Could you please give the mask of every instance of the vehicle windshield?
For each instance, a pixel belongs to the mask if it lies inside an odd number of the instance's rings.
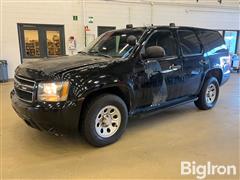
[[[144,31],[142,30],[128,30],[124,31],[118,31],[108,32],[100,36],[91,43],[85,50],[85,52],[92,55],[96,55],[110,57],[114,57],[127,58],[133,49],[134,47],[129,45],[127,42],[127,38],[132,35],[136,37],[137,41],[138,42],[140,38]]]

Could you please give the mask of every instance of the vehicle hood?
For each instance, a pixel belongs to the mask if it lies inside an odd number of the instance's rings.
[[[29,62],[26,62],[22,64],[16,69],[16,73],[17,75],[27,77],[33,79],[41,79],[45,76],[53,75],[59,72],[62,72],[71,69],[97,64],[102,65],[100,64],[110,63],[114,61],[114,58],[101,57],[97,56],[81,55],[77,55],[73,56],[64,56],[55,58],[41,59],[29,60]]]

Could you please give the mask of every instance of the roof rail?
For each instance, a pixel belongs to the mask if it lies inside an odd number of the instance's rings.
[[[127,23],[126,28],[129,29],[133,28],[133,24],[128,24]]]

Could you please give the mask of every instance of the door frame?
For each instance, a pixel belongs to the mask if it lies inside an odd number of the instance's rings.
[[[17,23],[17,27],[18,33],[19,43],[20,55],[21,63],[23,63],[23,59],[33,59],[37,58],[52,57],[47,55],[47,44],[45,43],[46,39],[46,34],[44,33],[48,30],[58,30],[60,33],[61,40],[61,45],[60,47],[61,51],[61,55],[65,55],[66,54],[65,47],[65,30],[64,25],[54,24],[41,24],[23,23]],[[39,45],[40,53],[40,57],[26,57],[25,54],[25,47],[24,30],[36,30],[38,31]]]
[[[168,28],[161,28],[151,31],[149,36],[145,38],[139,51],[140,57],[139,55],[139,60],[135,63],[140,63],[143,67],[144,71],[146,70],[145,68],[148,63],[151,63],[151,61],[149,61],[142,56],[145,51],[147,43],[148,43],[149,39],[155,34],[159,32],[170,32],[174,38],[175,43],[176,47],[176,55],[161,57],[163,58],[157,58],[154,61],[158,62],[159,66],[159,72],[163,79],[162,78],[163,84],[158,88],[161,88],[161,92],[164,93],[159,96],[158,94],[158,97],[162,96],[163,97],[162,102],[154,102],[153,100],[152,103],[150,106],[155,105],[153,106],[158,106],[159,104],[163,104],[168,103],[175,99],[179,98],[180,97],[170,99],[168,99],[172,97],[169,94],[169,88],[166,83],[166,76],[167,78],[169,77],[168,74],[170,73],[174,73],[173,71],[168,73],[166,73],[163,71],[167,69],[161,69],[163,68],[161,65],[161,64],[169,62],[169,66],[167,67],[170,67],[172,63],[172,61],[178,61],[179,64],[180,62],[181,67],[178,71],[178,74],[181,70],[180,75],[181,73],[180,77],[182,78],[183,68],[183,61],[180,55],[181,55],[179,48],[178,40],[176,32],[176,30]],[[150,102],[151,100],[148,99],[148,102]],[[152,93],[152,88],[150,93]],[[183,81],[182,79],[180,80]],[[164,84],[165,82],[165,86]]]
[[[185,75],[183,76],[184,80],[184,88],[185,86],[186,88],[185,83],[187,83],[186,75],[188,76],[186,68],[186,64],[191,63],[196,63],[197,60],[197,65],[199,65],[200,73],[201,75],[198,77],[201,79],[200,81],[202,80],[207,64],[201,64],[200,61],[203,60],[207,62],[208,62],[208,59],[204,58],[204,50],[205,52],[204,46],[201,41],[198,35],[194,29],[184,28],[185,27],[181,28],[176,31],[178,39],[179,46],[181,54],[181,56],[183,63],[183,70]],[[187,54],[185,55],[182,48],[181,43],[179,32],[179,31],[184,30],[190,31],[194,34],[199,43],[201,52],[199,53],[191,54]],[[197,89],[197,90],[196,94],[192,94],[189,96],[194,96],[198,94],[199,93],[199,89],[201,86],[201,82],[200,82],[199,86]],[[183,89],[183,92],[185,92],[185,89]],[[187,94],[183,96],[188,96],[188,94]],[[195,67],[197,66],[193,66],[191,67]],[[194,84],[196,84],[195,82]]]

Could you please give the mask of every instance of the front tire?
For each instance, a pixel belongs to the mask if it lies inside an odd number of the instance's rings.
[[[121,136],[126,128],[127,123],[128,119],[128,113],[126,105],[123,100],[119,97],[115,95],[108,94],[104,94],[96,98],[88,103],[83,121],[83,134],[87,141],[91,144],[98,147],[107,146],[105,145],[111,144],[117,141]]]
[[[217,101],[219,94],[219,85],[218,80],[214,77],[210,77],[212,78],[207,79],[204,83],[200,93],[198,97],[199,97],[197,101],[194,102],[197,107],[202,110],[206,110],[210,109],[214,107]]]

